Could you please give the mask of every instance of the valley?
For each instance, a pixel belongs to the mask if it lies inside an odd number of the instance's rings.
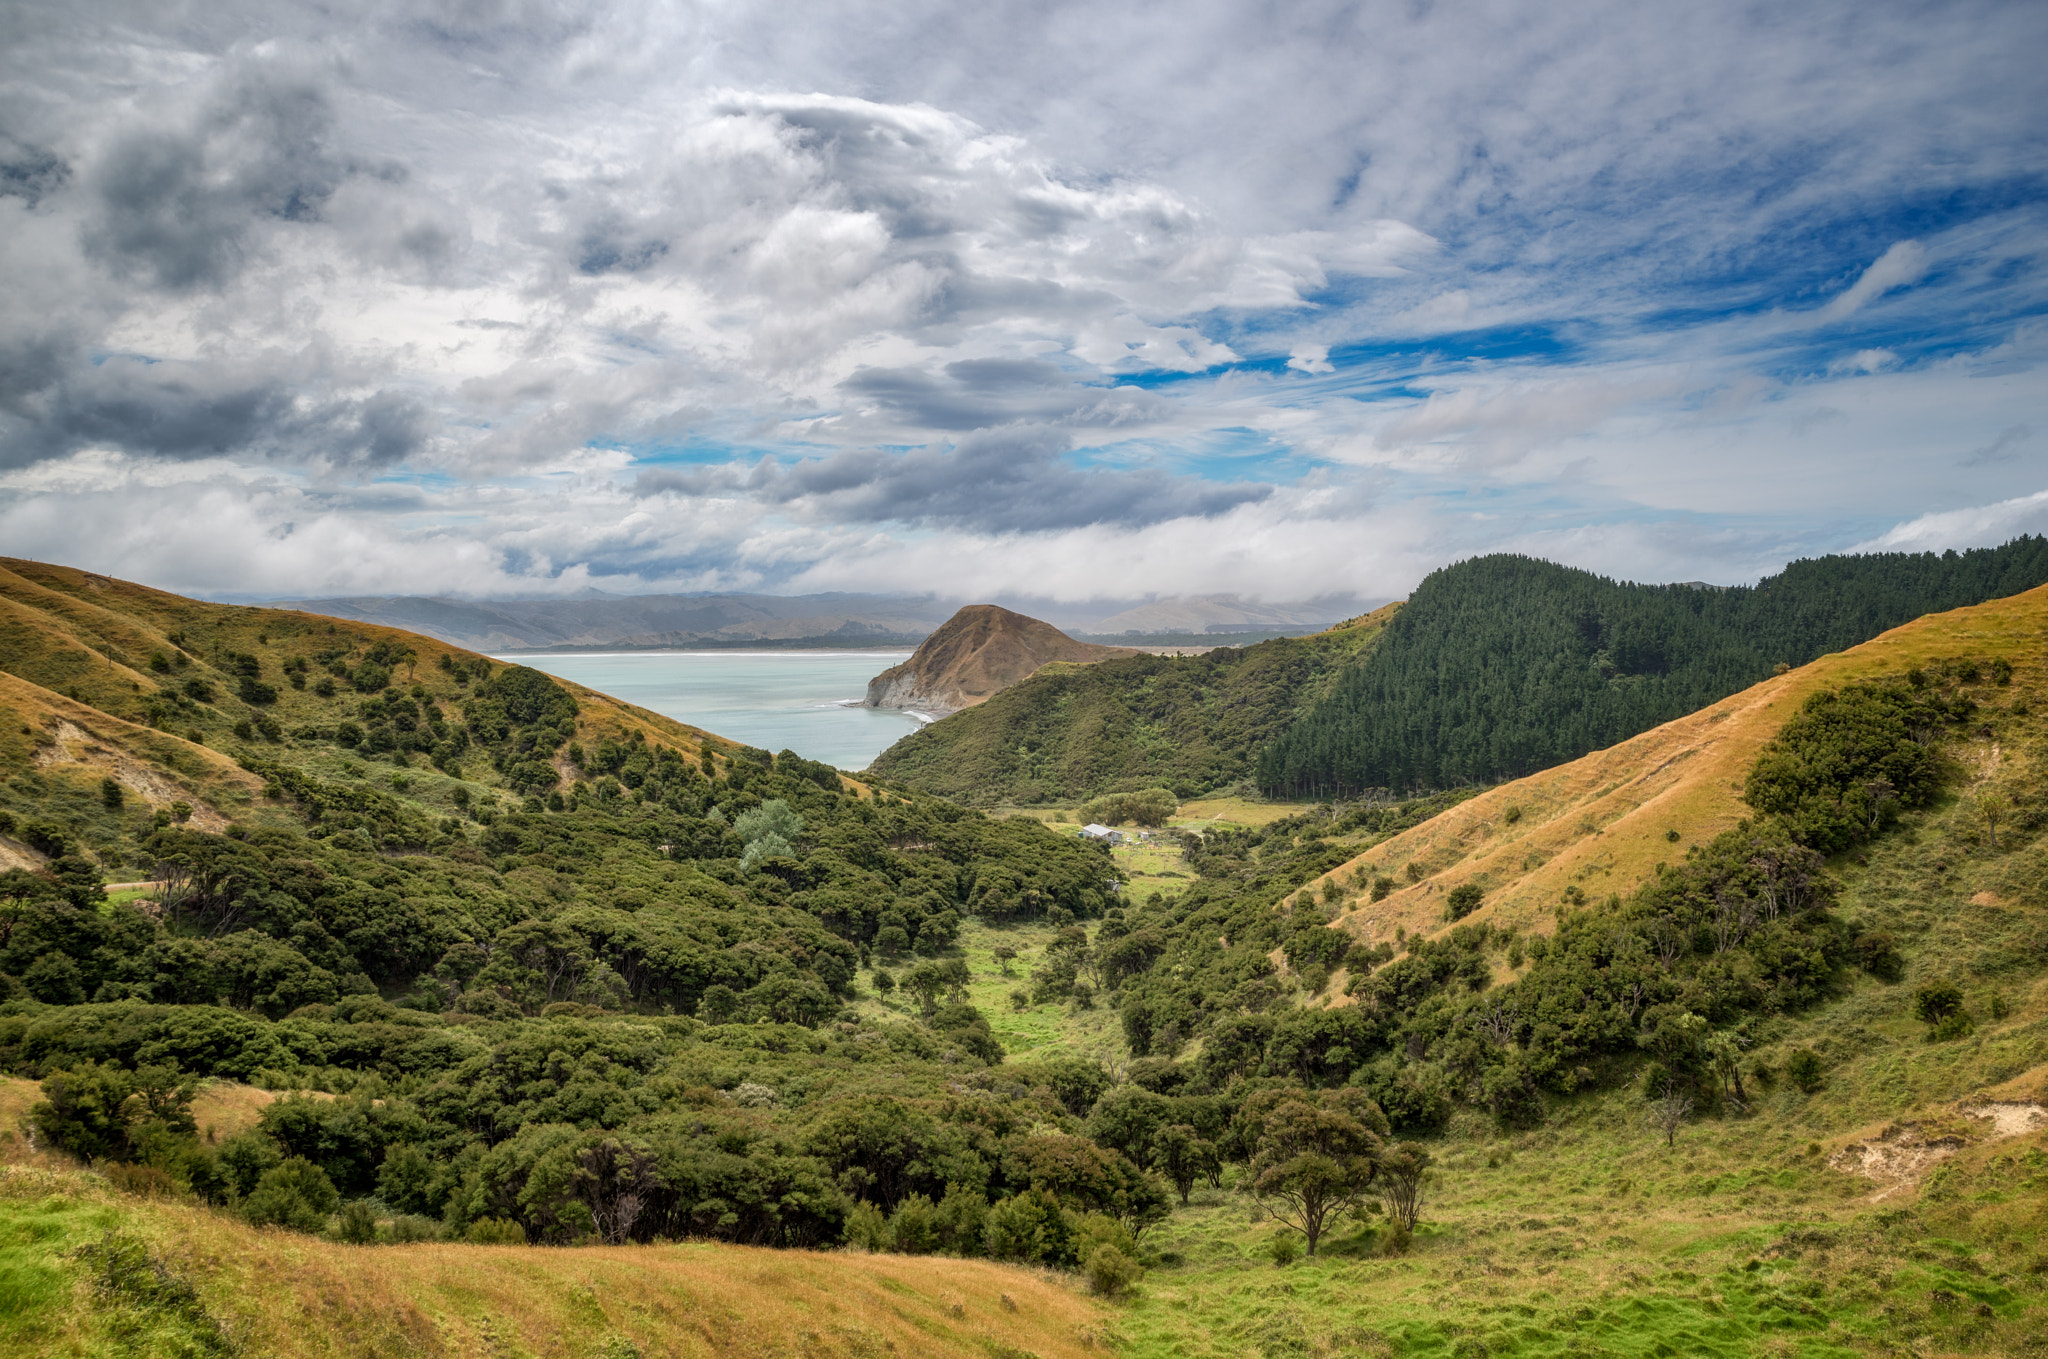
[[[9,562],[0,882],[0,1151],[0,1348],[25,1353],[1310,1355],[2027,1354],[2040,1333],[2048,1281],[2048,587],[1917,618],[1571,761],[1496,785],[1288,804],[1241,789],[1257,747],[1114,847],[1079,834],[1098,783],[988,815],[877,768],[856,779],[796,753],[756,750],[521,667],[385,629],[186,600],[63,569]],[[1123,666],[1199,735],[1268,646],[1294,648],[1260,731],[1284,730],[1388,645],[1401,608],[1307,642],[1050,668],[955,716],[1014,733],[1032,691],[1128,693]],[[1315,1174],[1337,1176],[1314,1233],[1286,1226]],[[1393,1190],[1406,1163],[1421,1199],[1411,1227]],[[1214,683],[1166,685],[1209,662]]]

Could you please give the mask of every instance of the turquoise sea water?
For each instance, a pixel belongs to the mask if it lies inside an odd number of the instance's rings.
[[[498,659],[532,667],[745,744],[779,752],[783,749],[848,770],[864,769],[884,749],[916,728],[918,722],[900,711],[856,707],[871,677],[909,657],[909,651],[791,651],[583,653],[505,656]]]

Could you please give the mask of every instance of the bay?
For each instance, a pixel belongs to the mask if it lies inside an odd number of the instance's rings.
[[[870,678],[909,657],[910,651],[792,651],[602,652],[499,656],[501,661],[532,667],[739,742],[777,752],[785,750],[850,771],[866,768],[881,751],[917,727],[917,720],[900,711],[858,707]]]

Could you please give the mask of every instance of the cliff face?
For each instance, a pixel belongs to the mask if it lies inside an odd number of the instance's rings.
[[[865,706],[918,710],[942,715],[978,704],[1051,662],[1087,662],[1145,654],[1132,649],[1078,642],[1048,624],[993,605],[965,606],[923,642],[911,659],[882,673],[869,682]]]

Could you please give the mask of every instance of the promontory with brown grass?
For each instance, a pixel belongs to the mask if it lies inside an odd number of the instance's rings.
[[[1079,642],[1047,623],[995,605],[970,605],[961,609],[921,644],[909,660],[871,679],[864,704],[869,707],[907,709],[941,715],[977,705],[1053,662],[1084,663],[1145,654],[1135,649]]]

